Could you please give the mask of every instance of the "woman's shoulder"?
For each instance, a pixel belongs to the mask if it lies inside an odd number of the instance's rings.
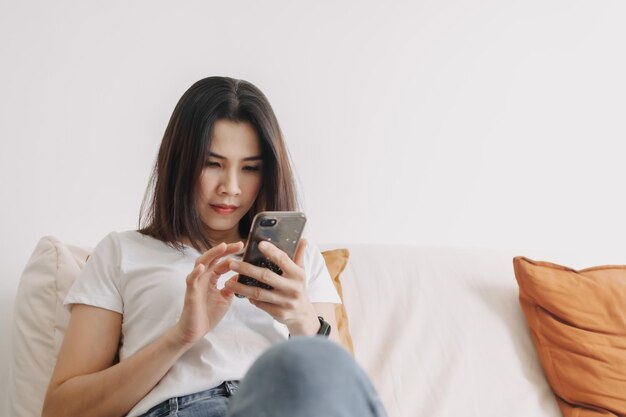
[[[175,249],[160,241],[150,236],[143,234],[136,230],[127,230],[123,231],[112,231],[102,238],[95,248],[93,253],[97,253],[101,256],[116,256],[121,259],[128,258],[134,258],[143,254],[149,255],[158,252],[173,252]]]
[[[144,245],[151,244],[151,241],[156,240],[150,236],[143,234],[137,230],[126,230],[122,231],[115,231],[110,234],[114,234],[120,242],[125,242],[123,243],[131,244]]]
[[[166,244],[148,235],[146,235],[137,230],[125,230],[123,231],[112,231],[105,236],[102,241],[111,241],[120,246],[126,248],[130,247],[149,248],[153,248],[167,246]]]
[[[126,262],[141,263],[152,263],[156,260],[167,262],[174,262],[185,261],[194,258],[198,254],[186,248],[180,250],[169,244],[153,237],[142,233],[137,230],[127,230],[110,233],[117,239],[121,256]]]
[[[101,247],[121,249],[123,247],[134,244],[142,244],[141,240],[143,235],[135,230],[127,230],[125,231],[111,231],[101,239],[96,248],[97,249]]]

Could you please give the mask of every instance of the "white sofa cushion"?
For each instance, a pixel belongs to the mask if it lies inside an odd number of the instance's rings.
[[[69,319],[69,312],[63,306],[62,301],[78,273],[83,266],[91,249],[64,244],[54,237],[44,237],[39,241],[24,270],[17,291],[14,315],[12,376],[9,410],[12,417],[31,417],[41,415],[44,396]]]
[[[518,299],[518,290],[514,275],[512,260],[514,254],[494,250],[414,247],[371,245],[349,245],[350,261],[341,278],[344,294],[344,301],[350,322],[356,358],[365,368],[374,382],[391,416],[400,417],[450,417],[454,416],[475,417],[561,417],[555,398],[544,377]]]

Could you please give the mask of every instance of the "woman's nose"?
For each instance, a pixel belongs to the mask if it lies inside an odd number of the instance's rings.
[[[237,173],[226,171],[224,174],[220,183],[219,193],[223,194],[232,195],[239,195],[241,192],[239,184],[239,181]]]

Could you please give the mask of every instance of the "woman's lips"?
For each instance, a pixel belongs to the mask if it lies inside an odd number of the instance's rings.
[[[222,205],[210,205],[211,208],[219,214],[225,215],[233,213],[237,208],[236,206]]]

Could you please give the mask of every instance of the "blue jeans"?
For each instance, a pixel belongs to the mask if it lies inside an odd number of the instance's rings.
[[[192,417],[222,417],[226,416],[229,399],[236,389],[238,385],[238,381],[226,381],[220,385],[208,390],[180,397],[172,398],[153,407],[140,417],[162,417],[169,416]]]
[[[386,417],[386,412],[370,380],[349,354],[336,344],[322,337],[295,337],[270,348],[254,363],[240,384],[235,381],[228,381],[217,387],[198,393],[170,399],[152,408],[141,417],[175,416],[180,417]]]

